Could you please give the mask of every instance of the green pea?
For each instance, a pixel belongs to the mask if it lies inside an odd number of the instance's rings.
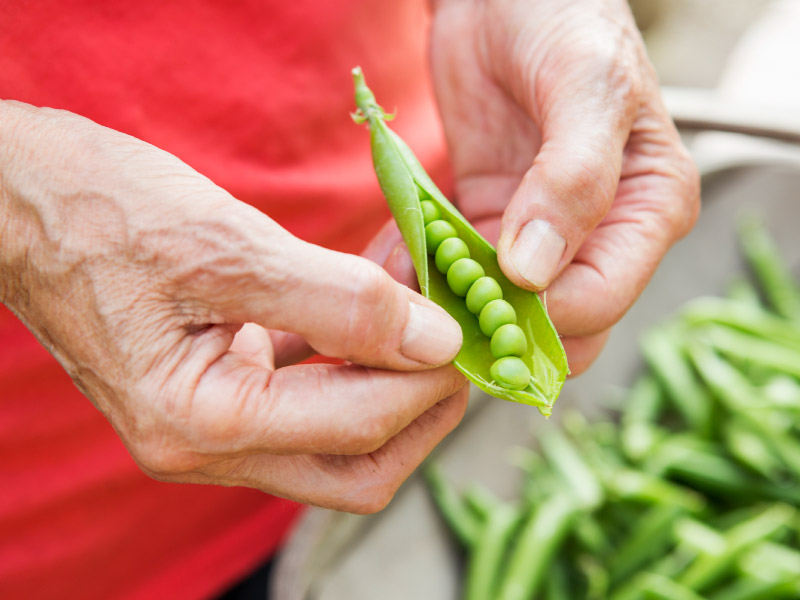
[[[484,307],[490,301],[503,298],[503,293],[497,281],[493,277],[486,276],[477,280],[470,288],[466,297],[466,306],[471,313],[478,315]]]
[[[494,333],[491,338],[490,345],[490,349],[493,356],[497,359],[508,356],[523,356],[527,350],[527,340],[523,331],[517,324],[506,324],[499,327]]]
[[[471,258],[461,258],[453,263],[447,272],[447,282],[451,290],[458,296],[464,297],[474,282],[485,275],[485,273],[481,265]]]
[[[441,212],[438,206],[433,202],[429,200],[424,200],[420,202],[423,218],[423,220],[426,225],[433,221],[441,219]]]
[[[504,324],[516,324],[516,314],[514,309],[506,300],[500,299],[489,301],[481,311],[479,317],[479,326],[481,330],[487,337],[491,337],[498,328]]]
[[[425,228],[426,246],[429,254],[434,254],[441,242],[448,238],[457,237],[457,233],[454,227],[447,221],[440,219],[430,222]]]
[[[436,251],[435,258],[435,263],[438,270],[442,273],[446,273],[452,264],[456,261],[463,258],[469,258],[470,254],[469,250],[465,242],[458,237],[446,239],[441,243]]]
[[[516,390],[521,390],[527,387],[531,379],[531,374],[529,369],[525,363],[519,358],[514,356],[508,356],[499,359],[494,362],[490,369],[490,374],[496,384],[507,389]]]

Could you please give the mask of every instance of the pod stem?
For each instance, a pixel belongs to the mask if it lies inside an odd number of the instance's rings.
[[[363,124],[366,120],[372,124],[377,120],[384,121],[393,120],[395,113],[386,113],[384,109],[378,104],[373,93],[367,85],[361,67],[356,65],[351,71],[353,79],[355,91],[355,102],[358,109],[353,113],[351,113],[351,117],[356,124]]]

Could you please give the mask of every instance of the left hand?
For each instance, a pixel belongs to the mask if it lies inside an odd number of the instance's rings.
[[[440,0],[433,2],[432,50],[433,76],[456,179],[455,198],[463,214],[497,242],[500,266],[511,281],[529,290],[545,290],[548,311],[564,341],[573,375],[585,370],[602,348],[611,326],[620,319],[642,291],[668,248],[691,229],[699,210],[699,176],[660,98],[658,82],[625,0]]]

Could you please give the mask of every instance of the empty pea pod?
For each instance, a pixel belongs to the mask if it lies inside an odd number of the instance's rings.
[[[389,117],[376,102],[358,67],[353,72],[357,110],[352,117],[358,123],[368,123],[374,168],[381,188],[411,255],[422,294],[443,307],[461,325],[464,343],[453,363],[478,387],[493,396],[538,407],[543,414],[549,415],[568,372],[566,357],[558,336],[538,296],[511,283],[499,267],[495,250],[470,224],[437,188],[406,144],[385,123]],[[487,306],[499,300],[508,304],[515,314],[515,322],[525,341],[524,350],[516,340],[509,353],[498,358],[491,351],[491,335],[483,332],[478,320]],[[490,332],[514,323],[500,319]],[[444,246],[441,259],[436,255],[444,240],[459,239]],[[499,381],[497,375],[502,379],[508,372],[513,381]]]

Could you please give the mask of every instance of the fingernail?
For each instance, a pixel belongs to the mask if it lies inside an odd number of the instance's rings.
[[[523,226],[511,249],[510,255],[511,261],[519,274],[535,287],[542,288],[547,286],[555,275],[562,256],[566,247],[566,241],[553,227],[549,222],[539,219],[530,221]]]
[[[409,359],[433,365],[446,363],[453,359],[460,349],[462,342],[462,334],[461,329],[457,322],[445,314],[443,310],[410,302],[409,307],[409,316],[401,344],[401,353]]]

